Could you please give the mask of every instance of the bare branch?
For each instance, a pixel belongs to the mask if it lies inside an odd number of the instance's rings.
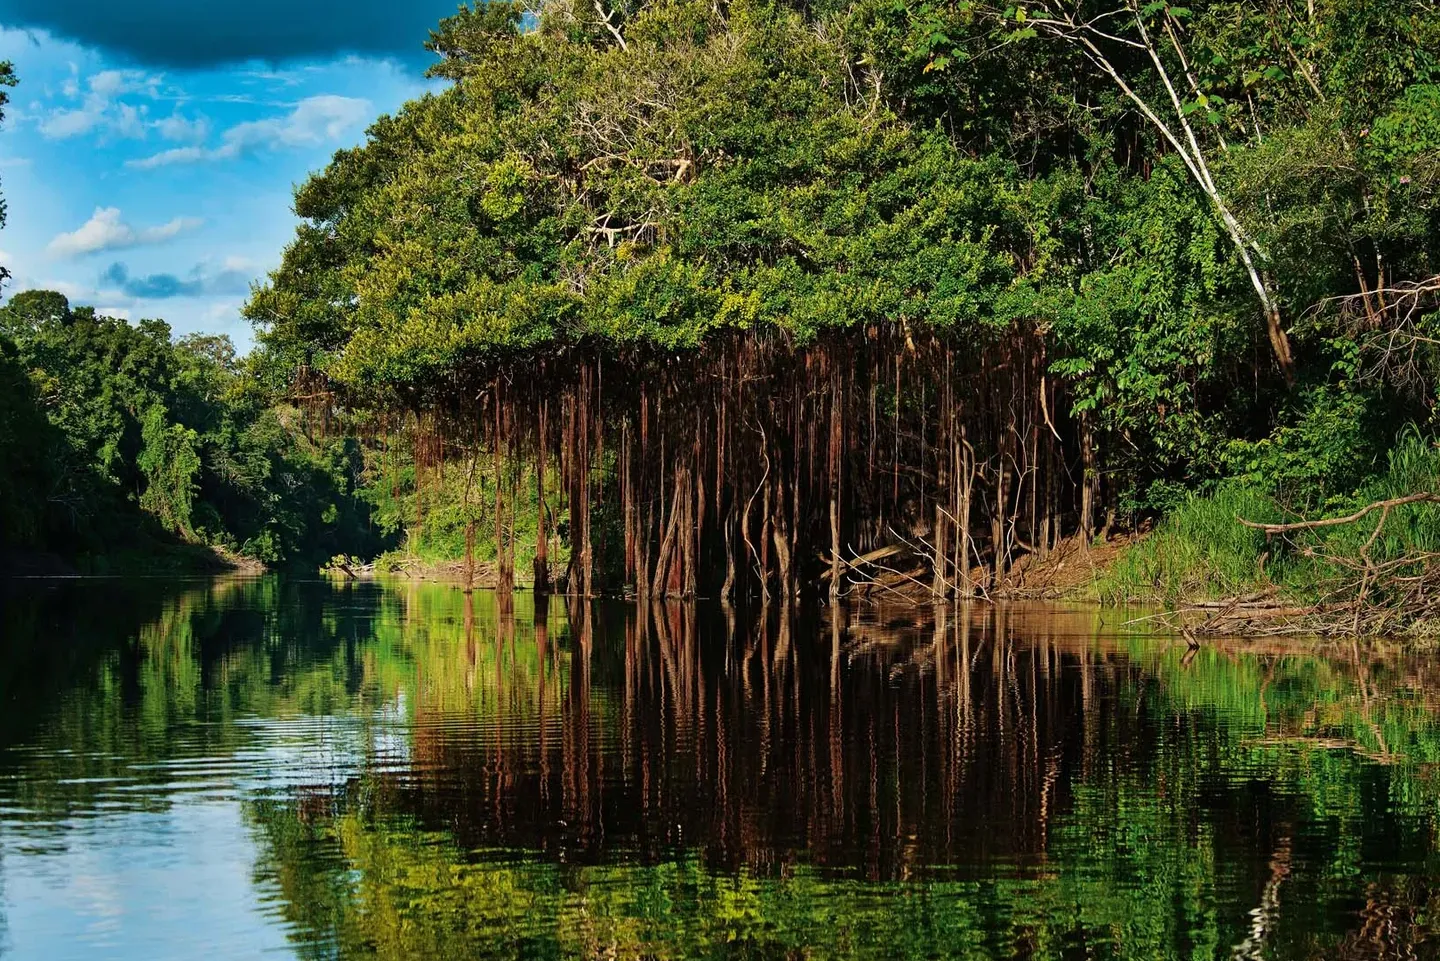
[[[602,23],[615,39],[622,51],[628,51],[628,46],[622,34],[612,20],[613,12],[606,10],[600,0],[594,0],[594,7]]]
[[[1393,508],[1416,503],[1440,503],[1440,494],[1428,492],[1420,492],[1413,494],[1374,502],[1352,514],[1341,517],[1279,524],[1262,523],[1241,518],[1237,518],[1241,524],[1247,527],[1263,531],[1269,535],[1337,526],[1353,523],[1378,510],[1388,513]]]

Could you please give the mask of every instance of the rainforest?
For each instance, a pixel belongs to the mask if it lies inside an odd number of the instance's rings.
[[[977,961],[1314,961],[1440,958],[1440,7],[1429,0],[577,0],[318,0],[221,4],[0,1],[0,315],[0,952],[15,958],[937,959]]]
[[[242,358],[225,341],[112,319],[43,291],[14,292],[0,312],[2,534],[17,559],[44,550],[96,570],[145,545],[279,565],[447,565],[469,584],[645,596],[774,599],[867,592],[961,598],[1051,591],[1053,568],[1119,544],[1075,589],[1109,599],[1277,598],[1339,613],[1325,624],[1360,631],[1429,629],[1440,547],[1435,409],[1440,285],[1440,15],[1416,0],[1085,5],[898,2],[547,2],[534,7],[497,1],[459,10],[430,33],[432,86],[295,188],[298,228],[279,265],[245,303],[257,347]]]

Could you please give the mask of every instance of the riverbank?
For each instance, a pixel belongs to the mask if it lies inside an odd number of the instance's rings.
[[[370,562],[345,556],[335,557],[321,569],[323,573],[355,579],[361,579],[379,576],[396,577],[420,581],[463,583],[466,578],[466,563],[460,559],[420,557],[388,552]],[[498,580],[496,566],[492,560],[477,560],[473,567],[473,586],[482,589],[495,589]],[[515,587],[524,589],[531,586],[530,579],[516,578]]]
[[[1174,628],[1196,635],[1385,635],[1428,642],[1440,636],[1440,497],[1434,493],[1440,453],[1415,440],[1396,449],[1386,470],[1348,497],[1334,497],[1307,518],[1287,508],[1276,495],[1256,485],[1237,482],[1186,499],[1151,529],[1089,541],[1076,534],[1042,553],[1020,554],[997,582],[991,569],[977,565],[939,580],[923,540],[894,545],[841,561],[841,596],[922,604],[964,593],[966,582],[979,598],[995,600],[1057,599],[1090,601],[1113,607],[1139,604],[1160,606]],[[464,581],[463,560],[387,554],[368,565],[347,560],[335,569],[349,576],[387,574],[427,581]],[[476,562],[474,585],[493,588],[497,578],[493,563]],[[829,570],[809,589],[829,594]]]
[[[1349,497],[1334,498],[1322,509],[1300,515],[1263,490],[1238,484],[1227,485],[1208,495],[1191,497],[1146,536],[1121,553],[1094,583],[1094,599],[1106,604],[1157,603],[1174,612],[1175,625],[1200,634],[1330,634],[1432,638],[1440,636],[1440,495],[1436,495],[1436,451],[1416,444],[1415,449],[1397,448],[1387,471]]]
[[[105,554],[82,554],[69,556],[47,551],[13,549],[0,551],[0,577],[54,577],[140,575],[146,576],[163,575],[176,576],[218,574],[256,575],[266,573],[269,567],[258,560],[224,548],[199,545],[166,545],[157,548],[145,549],[129,548]]]

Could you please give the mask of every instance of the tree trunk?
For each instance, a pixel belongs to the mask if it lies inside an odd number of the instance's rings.
[[[661,516],[665,528],[656,562],[652,591],[654,596],[661,597],[667,593],[670,569],[673,563],[672,555],[674,551],[676,533],[680,508],[681,486],[678,475],[672,493],[672,502],[669,509],[668,522]]]
[[[1094,536],[1094,523],[1095,495],[1098,488],[1098,478],[1092,420],[1088,412],[1081,415],[1082,467],[1082,485],[1079,529],[1084,547],[1088,548]]]
[[[533,567],[533,590],[537,593],[547,593],[550,587],[548,552],[547,510],[545,495],[545,487],[547,464],[548,424],[548,401],[542,401],[539,417],[538,438],[536,457],[536,468],[537,531]]]

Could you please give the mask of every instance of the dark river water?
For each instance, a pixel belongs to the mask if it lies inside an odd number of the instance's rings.
[[[538,604],[433,585],[337,584],[268,579],[208,582],[30,581],[0,586],[0,952],[12,958],[837,958],[1440,958],[1440,660],[1379,646],[1217,642],[1196,653],[1121,611],[1033,606],[730,612],[716,605]]]

